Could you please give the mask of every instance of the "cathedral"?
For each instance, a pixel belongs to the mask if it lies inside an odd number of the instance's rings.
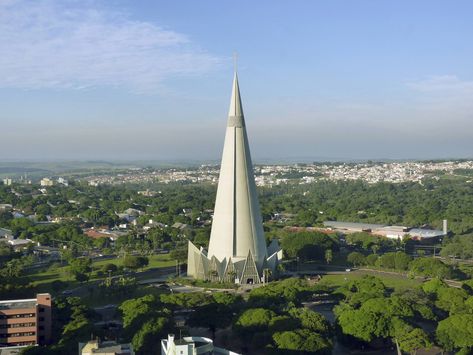
[[[268,247],[265,240],[259,203],[256,188],[239,87],[237,74],[235,72],[219,178],[208,252],[202,248],[198,248],[189,241],[188,252],[188,275],[198,279],[207,280],[215,282],[228,282],[242,284],[257,284],[266,281],[269,274],[274,273],[277,265],[282,256],[282,252],[276,240],[273,240]]]

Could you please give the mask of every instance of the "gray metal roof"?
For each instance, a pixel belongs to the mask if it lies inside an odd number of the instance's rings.
[[[4,228],[0,228],[0,237],[3,237],[8,235],[12,236],[13,234],[11,230]]]
[[[441,230],[435,230],[419,228],[413,228],[408,231],[408,233],[412,236],[418,236],[422,238],[429,238],[443,236],[446,234]]]
[[[324,221],[324,226],[342,229],[357,229],[368,230],[368,229],[372,230],[382,228],[387,226],[384,224],[377,224],[363,223],[351,222],[331,221]]]

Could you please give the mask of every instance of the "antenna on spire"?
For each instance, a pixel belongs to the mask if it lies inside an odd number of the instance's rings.
[[[237,65],[238,57],[238,53],[236,51],[233,53],[234,69],[235,74],[237,71]]]

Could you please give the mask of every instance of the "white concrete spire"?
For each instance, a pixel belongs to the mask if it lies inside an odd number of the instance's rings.
[[[243,117],[243,112],[241,100],[237,74],[235,71],[234,75],[234,79],[233,82],[231,99],[228,116],[231,117]]]
[[[221,165],[219,181],[209,246],[208,258],[215,256],[221,263],[225,258],[227,262],[230,258],[234,261],[246,259],[250,251],[259,270],[267,256],[267,252],[262,223],[262,219],[257,194],[243,112],[237,74],[235,72],[233,86]]]
[[[260,283],[265,269],[270,269],[275,273],[278,262],[282,256],[282,252],[276,240],[272,241],[270,248],[266,248],[260,209],[258,201],[250,153],[237,76],[235,71],[224,145],[221,164],[220,173],[208,252],[197,247],[189,240],[187,274],[198,279],[246,284]]]

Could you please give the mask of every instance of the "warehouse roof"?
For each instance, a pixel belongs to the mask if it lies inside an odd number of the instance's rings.
[[[372,230],[382,228],[387,226],[383,224],[358,223],[354,222],[327,221],[324,221],[324,226],[329,227],[341,229],[345,229],[350,230],[350,229],[357,230]]]

